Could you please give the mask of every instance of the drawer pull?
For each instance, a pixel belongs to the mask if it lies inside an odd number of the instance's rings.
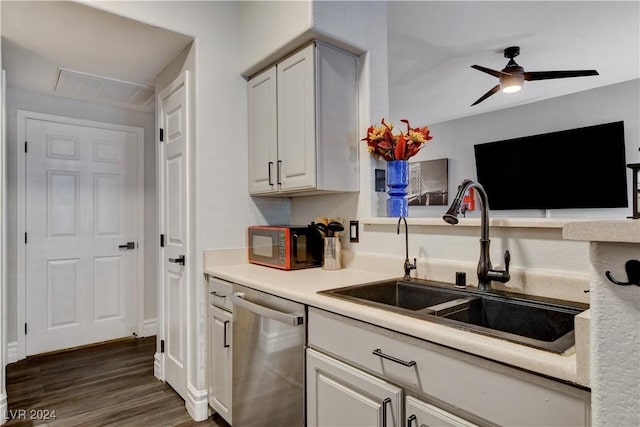
[[[226,298],[226,295],[219,294],[219,293],[215,291],[211,291],[210,294],[210,295],[221,298]]]
[[[415,421],[416,423],[417,418],[415,414],[411,414],[407,419],[407,423],[406,426],[408,427],[412,427]]]
[[[228,337],[228,332],[227,332],[230,321],[226,320],[228,321],[224,321],[223,326],[223,347],[226,348],[230,347],[230,346],[227,341]]]
[[[387,405],[392,402],[390,398],[385,398],[382,403],[382,415],[383,421],[382,426],[385,427],[387,426]]]
[[[376,349],[371,353],[382,358],[389,360],[407,367],[411,367],[417,364],[413,360],[408,362],[392,356],[386,354],[381,351],[381,349]]]

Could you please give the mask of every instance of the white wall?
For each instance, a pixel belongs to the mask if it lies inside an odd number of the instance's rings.
[[[16,230],[17,224],[17,172],[16,168],[18,148],[17,135],[17,110],[23,110],[124,125],[140,127],[144,129],[144,153],[145,157],[144,172],[145,222],[144,235],[145,259],[143,268],[145,274],[144,297],[144,320],[152,320],[157,317],[156,290],[157,278],[156,265],[158,242],[155,209],[156,203],[155,176],[156,172],[154,135],[155,119],[153,114],[127,110],[40,94],[15,88],[7,88],[7,144],[6,148],[7,162],[7,193],[9,209],[7,213],[7,226],[9,230]],[[18,246],[16,232],[7,234],[8,302],[8,341],[12,342],[17,340],[17,282],[16,261]]]
[[[0,85],[0,125],[0,348],[0,424],[4,424],[6,420],[7,403],[5,373],[5,367],[7,360],[7,315],[6,264],[6,247],[4,238],[6,231],[5,224],[6,226],[5,210],[6,206],[5,177],[5,143],[6,139],[5,122],[5,89]],[[2,63],[2,59],[0,55],[0,73],[4,73]],[[2,52],[2,42],[0,37],[0,53]],[[0,18],[2,6],[0,1]],[[0,25],[0,34],[1,32],[1,23]]]
[[[625,263],[629,260],[640,260],[640,244],[607,242],[591,242],[592,289],[591,324],[591,378],[593,417],[592,426],[640,426],[640,333],[638,329],[640,322],[640,294],[637,286],[617,286],[605,279],[605,272],[609,270],[618,281],[627,281]]]
[[[243,1],[239,3],[239,24],[240,28],[238,56],[240,69],[249,76],[267,66],[280,56],[288,53],[296,45],[296,41],[311,29],[311,0],[298,0],[296,1]]]

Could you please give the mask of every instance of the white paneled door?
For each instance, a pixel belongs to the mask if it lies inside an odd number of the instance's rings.
[[[138,270],[136,249],[138,240],[138,144],[142,143],[138,133],[27,117],[25,128],[25,138],[28,143],[26,155],[26,258],[26,354],[30,355],[129,336],[137,331],[137,308]]]
[[[162,338],[164,342],[164,379],[185,400],[187,396],[187,371],[186,367],[187,349],[187,325],[188,245],[188,212],[187,151],[188,133],[186,76],[172,85],[159,95],[160,127],[162,131],[160,150],[161,202],[161,226],[164,243],[161,253],[161,269],[163,294],[163,317]]]

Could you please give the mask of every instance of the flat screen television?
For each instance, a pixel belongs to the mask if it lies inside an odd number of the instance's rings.
[[[611,123],[474,145],[477,179],[487,192],[490,210],[595,208],[616,208],[628,206],[624,132],[624,125],[621,121]]]

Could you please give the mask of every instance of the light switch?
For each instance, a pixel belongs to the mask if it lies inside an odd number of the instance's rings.
[[[359,242],[359,222],[356,220],[351,220],[349,223],[349,230],[350,242],[354,242],[355,243]]]

